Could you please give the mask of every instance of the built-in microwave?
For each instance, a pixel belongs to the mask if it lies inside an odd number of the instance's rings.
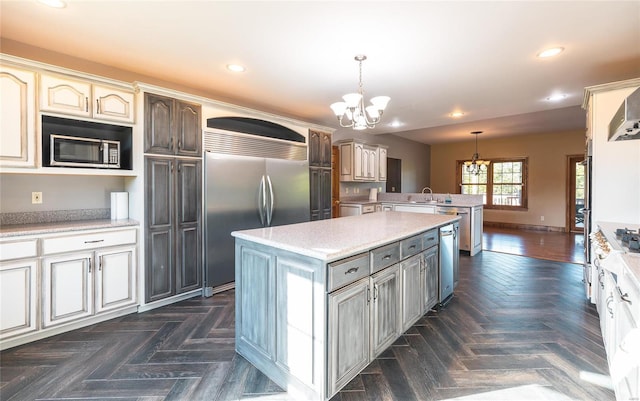
[[[55,134],[50,134],[50,155],[49,166],[104,168],[120,168],[120,142],[115,140],[107,140]]]
[[[132,170],[132,127],[86,121],[74,120],[51,116],[42,115],[42,150],[41,154],[43,167],[73,168],[91,168],[117,170]]]

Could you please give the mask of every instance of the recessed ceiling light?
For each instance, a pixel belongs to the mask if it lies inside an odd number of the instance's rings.
[[[465,113],[461,111],[457,111],[450,113],[450,117],[454,118],[458,118],[462,117]]]
[[[66,3],[64,1],[60,0],[38,0],[39,3],[46,5],[50,7],[57,8],[64,8],[66,7]]]
[[[537,56],[539,58],[547,58],[555,56],[559,54],[564,51],[564,47],[553,47],[555,48],[551,48],[541,51],[543,52],[538,53]]]
[[[567,96],[566,94],[555,94],[546,98],[547,101],[555,102],[563,100],[568,97]]]
[[[244,66],[236,64],[228,64],[227,67],[228,70],[235,72],[245,72],[246,68]]]

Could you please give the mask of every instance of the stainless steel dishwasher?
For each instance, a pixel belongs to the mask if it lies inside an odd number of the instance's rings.
[[[446,304],[453,295],[454,281],[454,256],[456,236],[453,223],[440,228],[440,264],[439,287],[439,301],[440,305]]]

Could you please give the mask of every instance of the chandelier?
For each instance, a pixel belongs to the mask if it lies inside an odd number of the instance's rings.
[[[478,135],[482,133],[482,131],[474,131],[470,133],[475,135],[475,152],[472,157],[471,161],[464,161],[464,165],[467,171],[471,174],[478,175],[482,172],[484,172],[487,170],[487,166],[490,164],[490,160],[485,160],[479,159],[477,142]]]
[[[350,93],[343,96],[344,102],[337,102],[329,105],[337,117],[341,127],[352,128],[355,130],[363,130],[369,128],[374,128],[376,124],[380,122],[380,119],[390,99],[388,96],[378,96],[371,98],[371,105],[366,107],[364,103],[364,93],[362,79],[362,62],[368,58],[364,55],[356,55],[355,60],[359,62],[359,84],[358,93]]]

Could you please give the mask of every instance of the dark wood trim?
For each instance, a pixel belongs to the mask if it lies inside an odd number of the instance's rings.
[[[545,226],[525,224],[503,222],[499,222],[483,221],[483,227],[509,228],[513,229],[534,231],[555,232],[567,232],[567,229],[565,227]]]

